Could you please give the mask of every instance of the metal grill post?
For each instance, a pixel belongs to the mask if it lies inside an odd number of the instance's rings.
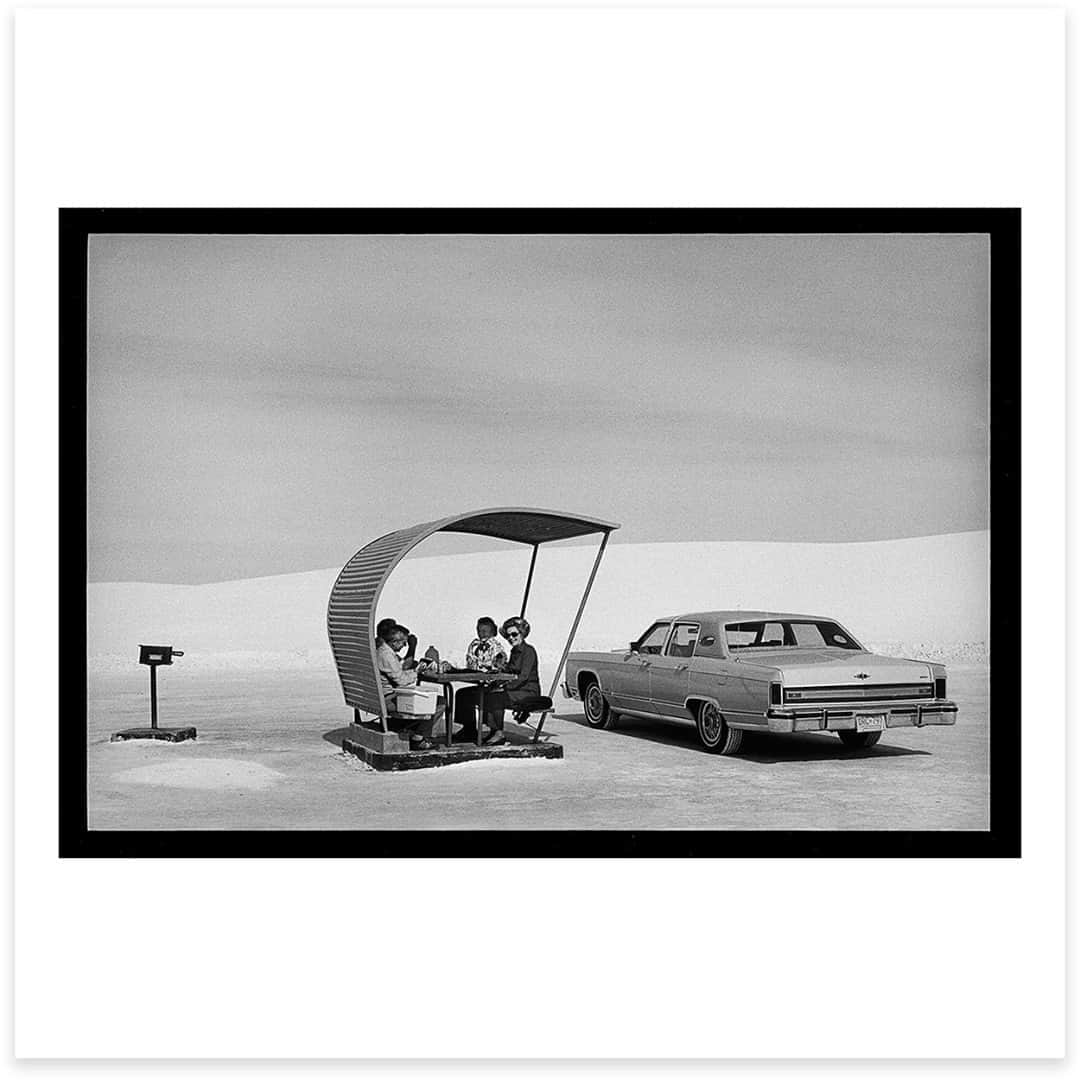
[[[157,710],[156,663],[150,666],[150,694],[151,716],[151,728],[156,730],[158,726],[157,717]]]

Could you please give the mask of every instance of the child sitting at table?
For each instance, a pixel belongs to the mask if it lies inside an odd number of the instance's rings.
[[[492,618],[482,616],[477,623],[477,636],[467,648],[465,670],[479,672],[500,672],[504,670],[508,661],[507,652],[498,636],[498,626]],[[478,687],[457,692],[455,698],[454,721],[463,725],[462,730],[454,737],[466,741],[476,738],[477,709],[481,693]],[[484,720],[493,731],[501,729],[502,711],[486,710]]]
[[[507,653],[497,634],[498,629],[495,621],[489,617],[481,617],[476,624],[477,637],[468,646],[466,656],[466,670],[475,671],[500,671],[505,668],[507,661]]]

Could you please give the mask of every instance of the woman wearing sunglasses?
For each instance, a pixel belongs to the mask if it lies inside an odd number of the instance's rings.
[[[501,683],[499,688],[488,692],[484,695],[485,711],[484,721],[490,730],[483,740],[486,745],[499,745],[507,740],[503,732],[503,713],[506,708],[512,708],[517,702],[540,695],[537,652],[534,647],[525,641],[532,627],[524,617],[511,617],[504,622],[501,628],[502,635],[511,644],[511,651],[504,672],[515,677],[511,680]],[[476,739],[476,709],[479,703],[480,691],[478,687],[459,692],[455,698],[455,718],[465,723],[465,729],[456,736],[466,739]]]

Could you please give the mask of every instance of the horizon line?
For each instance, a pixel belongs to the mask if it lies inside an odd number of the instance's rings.
[[[610,547],[636,547],[683,544],[775,544],[787,546],[853,546],[948,538],[990,532],[989,526],[979,529],[959,530],[946,533],[929,533],[869,540],[782,540],[760,539],[618,541],[612,538]],[[342,566],[322,566],[270,574],[258,574],[247,577],[217,579],[195,582],[163,581],[129,578],[87,580],[87,586],[122,585],[153,585],[171,587],[196,588],[311,574],[340,572]],[[404,561],[420,561],[428,559],[451,559],[469,555],[510,553],[510,547],[504,549],[476,548],[472,550],[434,555],[408,555]],[[561,548],[593,546],[589,538],[571,538],[563,541],[555,541]]]

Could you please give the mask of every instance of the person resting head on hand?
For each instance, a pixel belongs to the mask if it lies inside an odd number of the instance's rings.
[[[416,650],[418,645],[418,638],[405,626],[398,624],[396,630],[405,635],[406,648],[402,658],[402,663],[408,669],[419,668],[419,663],[415,657]],[[400,648],[394,651],[400,652]]]
[[[376,657],[380,686],[386,702],[390,729],[408,732],[411,750],[431,750],[435,745],[430,739],[435,721],[441,716],[441,704],[433,717],[400,716],[396,708],[396,695],[401,688],[416,686],[418,677],[429,669],[439,670],[438,652],[432,646],[424,658],[408,667],[399,654],[409,646],[410,636],[407,629],[399,625],[389,628],[380,624],[376,650]]]

